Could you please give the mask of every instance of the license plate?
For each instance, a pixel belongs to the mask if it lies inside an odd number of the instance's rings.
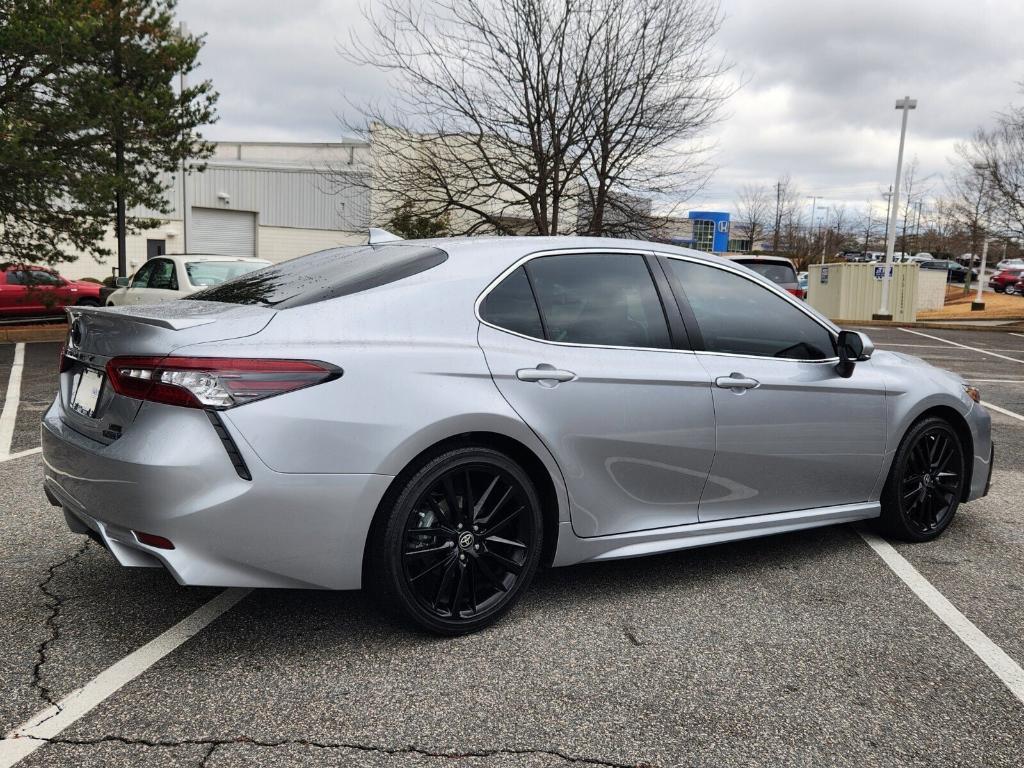
[[[87,368],[77,379],[74,386],[74,391],[71,401],[71,408],[81,414],[91,418],[95,411],[104,381],[104,373]]]

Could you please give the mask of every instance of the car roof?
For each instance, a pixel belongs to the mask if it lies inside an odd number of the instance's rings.
[[[255,257],[209,254],[163,254],[160,258],[169,258],[178,259],[186,261],[232,261],[258,263],[269,263],[267,259],[263,259]]]

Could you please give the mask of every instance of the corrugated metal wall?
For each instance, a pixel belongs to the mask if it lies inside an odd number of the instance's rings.
[[[260,226],[268,226],[353,231],[364,229],[369,225],[369,191],[367,187],[368,172],[356,170],[333,174],[330,178],[313,169],[250,167],[226,164],[209,164],[203,173],[193,172],[188,174],[188,198],[191,207],[257,212]],[[181,217],[181,192],[179,177],[176,173],[163,179],[170,184],[167,196],[173,208],[168,215],[142,209],[133,210],[131,215]],[[222,192],[228,196],[227,204],[219,197]]]
[[[869,320],[879,308],[883,281],[874,277],[876,264],[834,263],[825,266],[828,270],[828,281],[821,283],[822,265],[815,264],[809,265],[808,288],[808,302],[832,320]],[[889,309],[895,320],[904,322],[916,320],[917,283],[919,270],[917,263],[893,264],[893,276],[890,282]]]

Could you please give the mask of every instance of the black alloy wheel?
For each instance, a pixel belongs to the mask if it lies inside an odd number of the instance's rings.
[[[383,558],[375,578],[381,581],[387,599],[398,605],[406,616],[427,630],[442,634],[464,634],[493,623],[513,605],[532,578],[540,557],[542,530],[539,500],[528,476],[507,456],[488,448],[460,448],[434,458],[408,481],[398,498],[384,532]]]
[[[961,438],[948,422],[940,418],[928,418],[914,425],[905,437],[895,457],[883,495],[881,524],[888,534],[907,540],[920,542],[935,539],[951,523],[962,497],[966,475],[965,453]]]

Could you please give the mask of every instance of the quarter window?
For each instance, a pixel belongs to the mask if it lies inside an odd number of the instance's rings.
[[[786,300],[752,280],[722,269],[676,259],[669,259],[670,268],[681,284],[702,336],[705,350],[714,352],[805,360],[824,360],[835,356],[832,337],[828,330]]]
[[[540,257],[528,262],[526,269],[538,303],[547,339],[551,341],[593,345],[650,348],[672,348],[665,316],[653,281],[643,256],[638,254],[575,254]]]
[[[536,338],[544,337],[538,309],[524,267],[519,267],[507,277],[489,293],[481,304],[480,311],[482,319],[501,328]]]

